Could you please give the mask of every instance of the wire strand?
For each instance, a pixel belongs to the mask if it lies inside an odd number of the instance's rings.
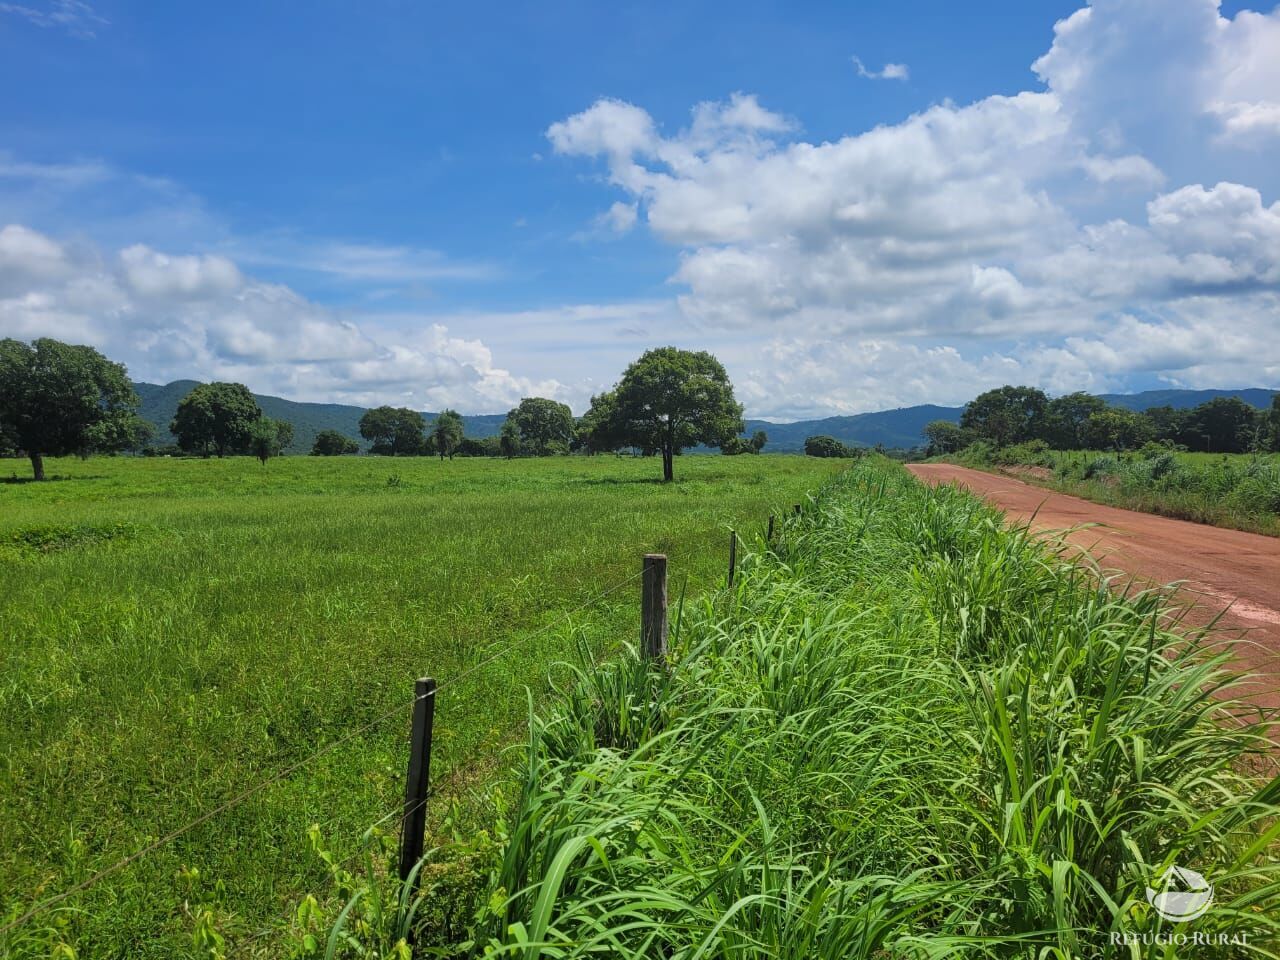
[[[642,570],[618,582],[566,612],[542,627],[529,634],[514,638],[508,642],[496,653],[473,665],[459,674],[439,684],[437,691],[456,685],[484,667],[491,664],[516,647],[519,642],[531,640],[557,626],[570,617],[643,576]]]
[[[406,708],[402,704],[390,710],[252,786],[179,828],[150,843],[112,865],[99,871],[75,886],[34,906],[19,918],[0,928],[0,934],[7,933],[59,902],[94,885],[101,880],[149,854],[285,778],[297,770],[368,731]],[[415,698],[413,703],[433,694],[428,694]]]

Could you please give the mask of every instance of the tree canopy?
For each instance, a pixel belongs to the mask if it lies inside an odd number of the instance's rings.
[[[214,382],[197,386],[180,401],[170,427],[182,451],[208,456],[212,452],[220,458],[228,454],[245,452],[249,449],[252,425],[262,417],[262,412],[252,394],[246,386],[236,383]]]
[[[854,452],[842,442],[828,435],[819,435],[806,438],[804,442],[804,451],[807,456],[822,458],[846,458],[854,456]]]
[[[1271,411],[1258,410],[1237,397],[1215,397],[1191,409],[1176,409],[1168,405],[1152,407],[1140,412],[1109,404],[1101,397],[1078,392],[1049,400],[1036,388],[1006,386],[982,394],[966,406],[959,426],[945,421],[932,421],[924,430],[932,454],[952,453],[977,440],[998,446],[1037,440],[1058,450],[1099,449],[1130,450],[1151,441],[1192,450],[1223,453],[1280,450],[1280,401],[1273,399]]]
[[[514,422],[509,418],[501,425],[499,436],[499,448],[503,456],[510,459],[518,455],[521,447],[520,431]]]
[[[588,411],[578,420],[575,432],[575,446],[590,455],[605,452],[616,452],[626,444],[622,434],[622,427],[617,414],[617,396],[612,390],[592,397]]]
[[[1236,397],[1216,397],[1190,411],[1184,425],[1184,431],[1187,435],[1185,442],[1189,448],[1209,452],[1240,453],[1250,449],[1256,426],[1257,410]]]
[[[723,365],[707,351],[691,352],[670,346],[647,351],[627,368],[609,400],[601,401],[601,412],[611,408],[608,425],[600,431],[605,441],[662,453],[664,481],[674,478],[674,456],[689,447],[701,444],[720,446],[743,431],[742,407],[734,398],[732,387]]]
[[[983,393],[967,404],[961,416],[960,426],[1000,445],[1023,442],[1035,438],[1038,426],[1042,423],[1049,402],[1046,393],[1034,387],[1006,385]]]
[[[931,421],[924,426],[923,433],[928,443],[928,451],[930,455],[948,454],[957,452],[967,444],[968,432],[952,421],[939,419]]]
[[[396,456],[419,455],[425,451],[425,421],[421,413],[405,408],[394,408],[386,405],[365,411],[359,422],[359,432],[364,439],[370,442],[370,452],[375,454]]]
[[[143,422],[137,416],[139,401],[123,364],[114,363],[90,346],[71,345],[49,338],[40,338],[29,344],[15,339],[0,340],[0,446],[7,444],[26,453],[31,462],[35,480],[44,480],[43,457],[123,449],[135,445],[142,435]]]
[[[431,434],[432,442],[442,461],[447,457],[453,459],[464,439],[462,416],[452,409],[445,408],[437,417],[432,426]]]
[[[292,441],[294,431],[291,423],[272,419],[265,417],[261,417],[251,425],[249,433],[249,451],[265,465],[270,458],[281,455],[284,450]]]
[[[755,430],[750,438],[738,436],[733,437],[721,444],[721,452],[726,455],[759,454],[767,443],[768,438],[765,430]]]
[[[550,399],[533,397],[522,399],[517,407],[508,414],[507,422],[511,423],[518,433],[521,449],[525,452],[537,455],[568,452],[574,439],[575,421],[571,410],[567,405]]]
[[[1266,415],[1266,425],[1264,433],[1264,439],[1266,448],[1272,451],[1280,452],[1280,392],[1272,396],[1272,404]]]
[[[357,441],[332,428],[318,432],[311,451],[311,455],[320,456],[336,456],[359,453],[359,445]]]
[[[1083,449],[1086,445],[1086,427],[1091,418],[1108,410],[1108,404],[1102,398],[1083,392],[1075,392],[1051,400],[1045,405],[1042,423],[1035,425],[1034,433],[1055,449]]]
[[[1123,408],[1107,408],[1102,409],[1091,414],[1083,425],[1078,445],[1082,448],[1127,450],[1139,447],[1153,438],[1154,432],[1148,420],[1140,414]]]

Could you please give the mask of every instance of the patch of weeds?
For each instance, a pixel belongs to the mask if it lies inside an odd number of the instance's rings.
[[[23,528],[4,535],[0,542],[24,550],[41,553],[49,553],[74,547],[85,546],[116,540],[132,540],[139,534],[136,525],[126,522],[116,522],[103,524],[46,525]]]

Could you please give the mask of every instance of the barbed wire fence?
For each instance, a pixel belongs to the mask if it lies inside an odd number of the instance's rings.
[[[362,829],[363,838],[399,819],[396,828],[401,835],[399,865],[401,881],[407,879],[422,854],[427,809],[432,799],[451,795],[472,765],[459,762],[433,786],[430,777],[430,755],[435,705],[440,694],[459,686],[511,652],[524,647],[626,587],[642,580],[640,655],[659,661],[665,660],[668,629],[668,584],[667,557],[662,554],[645,554],[641,570],[619,580],[532,631],[511,638],[487,651],[482,659],[439,683],[427,676],[416,681],[414,695],[408,703],[399,703],[305,756],[263,778],[191,820],[153,840],[61,892],[39,901],[0,926],[0,937],[4,937],[43,914],[163,848],[397,716],[410,720],[411,737],[405,800]],[[723,584],[732,588],[736,574],[739,534],[730,529],[727,572]],[[593,654],[588,665],[593,668],[632,645],[623,639]],[[773,544],[776,520],[771,514],[763,538],[766,548]],[[345,868],[363,853],[359,848],[335,865]],[[678,599],[683,601],[690,581],[686,575]],[[799,517],[802,507],[796,503],[794,513]]]

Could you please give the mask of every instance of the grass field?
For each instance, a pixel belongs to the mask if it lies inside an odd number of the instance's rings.
[[[960,958],[1067,960],[1275,957],[1280,946],[1280,780],[1266,778],[1275,746],[1258,714],[1232,702],[1226,659],[1169,627],[1167,599],[1158,591],[1120,592],[961,489],[925,487],[882,458],[867,457],[833,480],[799,518],[788,518],[773,549],[747,555],[734,589],[705,596],[688,610],[664,670],[631,656],[583,671],[540,708],[526,749],[513,759],[516,798],[495,823],[492,843],[462,842],[434,852],[429,906],[457,889],[459,875],[477,879],[470,918],[438,956],[730,960],[860,960]],[[1215,890],[1199,915],[1174,923],[1157,912],[1160,877],[1174,864],[1202,873]],[[337,929],[353,931],[369,914],[359,901]]]
[[[251,460],[51,460],[51,483],[0,483],[0,625],[4,633],[0,694],[0,916],[11,919],[254,784],[404,704],[400,713],[1,939],[0,955],[47,956],[66,943],[81,957],[211,957],[211,922],[230,956],[280,955],[280,936],[302,893],[325,887],[326,867],[308,850],[307,827],[316,822],[338,856],[357,848],[364,827],[400,804],[411,680],[429,672],[443,681],[638,571],[643,551],[670,554],[674,591],[687,575],[691,595],[723,578],[728,526],[757,531],[767,515],[800,500],[843,464],[796,457],[686,457],[677,461],[677,483],[656,484],[657,462],[609,457],[510,461],[358,458]],[[570,643],[558,626],[524,643],[442,696],[436,722],[436,771],[468,768],[482,781],[527,715],[523,685],[537,684]],[[633,582],[571,619],[587,642],[630,638],[637,627],[638,584]]]
[[[1280,535],[1280,454],[1220,454],[1151,450],[1118,454],[1101,451],[1057,451],[1027,444],[998,449],[977,443],[949,460],[981,468],[1021,466],[1031,468],[1019,474],[1022,479],[1101,503],[1144,512],[1275,536]]]

